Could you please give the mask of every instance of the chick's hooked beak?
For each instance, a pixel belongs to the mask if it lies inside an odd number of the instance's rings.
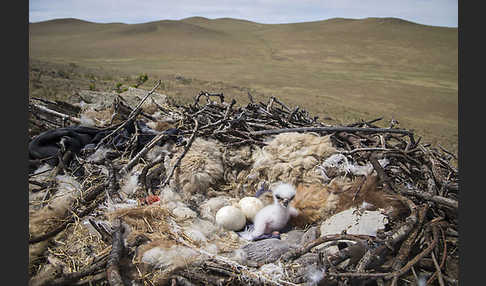
[[[277,198],[279,202],[283,207],[287,208],[290,202],[292,201],[293,197],[289,198]]]
[[[283,199],[282,204],[284,207],[287,207],[291,200],[292,199]]]

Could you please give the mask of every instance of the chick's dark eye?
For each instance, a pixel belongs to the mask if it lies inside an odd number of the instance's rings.
[[[280,200],[282,198],[278,195],[276,195],[276,198]]]

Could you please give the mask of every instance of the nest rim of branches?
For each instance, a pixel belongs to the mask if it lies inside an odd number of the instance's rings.
[[[441,285],[457,285],[457,278],[447,275],[446,261],[458,244],[458,230],[457,217],[459,182],[456,156],[441,147],[437,148],[416,140],[412,131],[394,126],[380,127],[376,125],[382,118],[358,122],[344,126],[332,126],[324,124],[300,107],[291,108],[275,97],[270,97],[268,103],[255,103],[249,93],[250,103],[246,106],[236,106],[236,101],[225,102],[223,93],[211,93],[201,90],[192,104],[176,106],[157,106],[162,113],[176,115],[177,119],[176,125],[184,142],[184,150],[158,186],[158,191],[168,184],[175,170],[196,137],[210,138],[221,142],[225,148],[236,148],[249,145],[266,146],[266,140],[273,135],[288,132],[312,132],[321,136],[330,134],[333,143],[340,152],[355,162],[364,163],[370,162],[386,190],[399,196],[410,209],[410,215],[394,225],[385,238],[372,241],[357,237],[342,235],[320,237],[304,246],[283,256],[281,261],[290,263],[326,241],[352,239],[361,243],[372,243],[352,268],[338,270],[332,262],[320,260],[326,268],[325,276],[342,286],[353,281],[379,280],[387,285],[398,285],[400,277],[406,276],[419,278],[414,271],[429,266],[427,284],[436,281]],[[105,198],[105,188],[115,193],[118,187],[116,181],[120,174],[129,172],[150,148],[165,137],[161,132],[143,147],[136,149],[129,146],[113,156],[124,156],[124,165],[115,167],[106,160],[100,163],[110,166],[108,176],[86,179],[83,183],[84,194],[69,218],[41,237],[31,237],[29,241],[31,245],[47,240],[68,229],[79,227],[81,217],[89,215]],[[294,281],[268,279],[260,272],[218,256],[205,253],[207,259],[193,263],[193,270],[208,268],[218,280],[187,269],[171,269],[170,281],[176,285],[223,282],[244,283],[251,282],[258,285],[295,285]],[[95,259],[81,268],[74,268],[72,273],[37,280],[37,285],[54,284],[69,281],[79,282],[95,273],[111,285],[120,285],[121,276],[118,263],[123,256],[119,239],[121,226],[104,238],[113,244],[97,252],[100,259]],[[77,117],[56,104],[36,101],[31,99],[29,105],[32,114],[37,112],[31,121],[45,130],[67,126],[69,122],[79,124]],[[110,141],[111,137],[143,114],[141,106],[159,86],[160,80],[136,107],[129,108],[120,124],[113,126],[96,148]],[[55,171],[72,171],[68,161],[64,162],[64,152]],[[174,239],[190,248],[195,246],[172,233]],[[387,158],[392,162],[384,169],[377,161],[381,158]],[[388,256],[388,265],[377,262],[385,252]],[[146,162],[147,172],[159,162]],[[157,195],[157,189],[147,188],[147,195]],[[201,103],[202,98],[206,99],[206,104]],[[451,243],[455,248],[446,246]]]

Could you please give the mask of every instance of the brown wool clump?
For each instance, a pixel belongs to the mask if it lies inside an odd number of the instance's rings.
[[[251,172],[249,176],[249,180],[255,183],[265,180],[269,182],[284,181],[296,185],[303,182],[308,183],[317,182],[321,182],[321,176],[315,169],[319,161],[337,152],[336,148],[333,147],[329,135],[325,136],[320,136],[309,133],[297,133],[296,132],[279,134],[265,146],[256,150],[253,154],[253,164]]]
[[[179,167],[175,171],[172,182],[176,189],[182,190],[182,192],[186,197],[196,193],[206,194],[209,187],[214,187],[217,182],[222,180],[224,171],[221,148],[219,142],[212,140],[207,140],[200,138],[196,138],[191,147],[182,160]],[[173,166],[183,150],[174,155],[171,161],[171,166]]]
[[[61,223],[68,214],[68,212],[75,200],[79,198],[81,194],[81,186],[76,180],[76,179],[68,175],[59,175],[55,177],[57,188],[55,192],[51,197],[45,206],[37,211],[31,210],[29,214],[29,232],[32,237],[36,237],[50,231]]]
[[[292,224],[302,227],[313,224],[318,221],[324,220],[337,213],[353,207],[360,207],[365,201],[370,209],[381,209],[392,218],[406,214],[408,209],[396,196],[386,193],[378,187],[378,179],[376,175],[372,175],[367,177],[359,177],[353,180],[343,177],[336,177],[327,184],[300,184],[297,188],[297,193],[291,205],[299,210],[299,215],[291,220]]]
[[[170,215],[169,210],[158,204],[154,204],[147,206],[142,206],[133,208],[116,210],[106,214],[110,221],[119,218],[128,225],[130,230],[126,237],[127,243],[129,244],[134,242],[138,236],[143,235],[152,240],[166,239],[169,234],[169,229],[168,218]]]

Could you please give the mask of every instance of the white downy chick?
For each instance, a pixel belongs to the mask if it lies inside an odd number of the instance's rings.
[[[254,222],[254,231],[242,233],[242,237],[248,240],[254,240],[265,234],[270,234],[274,231],[280,231],[286,226],[291,216],[295,216],[298,215],[298,211],[289,204],[296,194],[296,189],[291,184],[285,183],[281,183],[272,191],[273,197],[273,203],[264,207],[255,215]]]

